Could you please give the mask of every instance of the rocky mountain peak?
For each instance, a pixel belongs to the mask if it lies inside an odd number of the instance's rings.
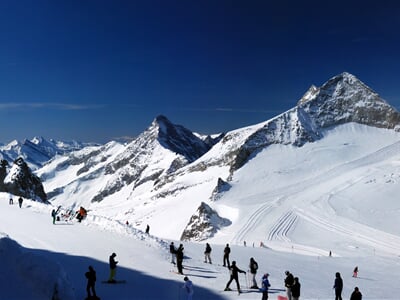
[[[298,104],[297,109],[302,110],[309,115],[311,120],[319,127],[323,128],[350,122],[354,122],[376,127],[391,128],[395,128],[400,122],[400,114],[391,106],[382,99],[379,95],[353,75],[345,72],[330,79],[319,88],[310,89],[302,98]]]
[[[151,132],[156,133],[156,137],[158,141],[163,147],[168,149],[178,154],[182,155],[190,162],[195,160],[201,156],[209,150],[210,146],[206,144],[203,140],[196,136],[191,131],[180,125],[172,124],[164,115],[159,115],[154,120],[151,127],[154,130],[150,130]]]

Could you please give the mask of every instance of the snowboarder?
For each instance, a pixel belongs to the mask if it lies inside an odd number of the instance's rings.
[[[145,233],[148,234],[149,234],[150,226],[148,225],[147,224]]]
[[[88,296],[86,299],[98,299],[96,295],[95,289],[96,277],[96,273],[92,266],[89,266],[89,272],[88,270],[85,274],[86,279],[87,277],[87,286],[86,288]],[[90,294],[92,293],[93,295]]]
[[[343,281],[339,272],[336,272],[335,277],[334,284],[333,288],[335,289],[335,300],[342,300],[342,296],[341,295],[343,288]]]
[[[230,244],[226,244],[226,247],[224,249],[223,264],[224,268],[226,265],[229,269],[230,268],[230,264],[229,260],[230,250],[231,252],[229,245]]]
[[[292,298],[294,300],[299,300],[300,295],[300,291],[301,285],[299,282],[299,278],[298,277],[294,277],[294,283],[291,288]]]
[[[357,278],[358,272],[358,266],[356,266],[353,271],[353,277]]]
[[[110,283],[114,283],[116,282],[115,277],[116,273],[116,269],[118,262],[119,261],[115,261],[115,257],[118,256],[114,253],[112,253],[112,254],[109,258],[110,275],[108,281]]]
[[[256,278],[256,274],[258,269],[258,265],[256,261],[255,261],[253,257],[251,258],[250,259],[249,268],[251,276],[252,284],[251,289],[258,289],[257,282],[255,278]]]
[[[182,275],[183,275],[183,262],[184,254],[183,252],[184,248],[182,244],[181,243],[176,252],[177,264],[178,273]]]
[[[176,250],[175,245],[174,247],[174,242],[171,242],[169,247],[171,256],[171,263],[174,264],[175,264]]]
[[[294,282],[294,278],[292,274],[288,271],[285,271],[286,279],[285,277],[284,283],[286,290],[286,292],[288,300],[292,300],[292,296],[291,289]]]
[[[208,244],[210,243],[206,243],[206,246],[204,254],[205,256],[204,262],[207,263],[207,259],[209,263],[212,264],[211,257],[210,255],[212,250],[210,245]]]
[[[261,289],[262,295],[262,300],[267,300],[268,298],[268,288],[270,287],[269,278],[268,280],[269,274],[267,273],[263,275],[262,280],[262,285]]]
[[[236,261],[232,261],[232,265],[229,267],[230,271],[230,279],[227,284],[225,290],[226,291],[231,291],[231,289],[229,287],[232,281],[234,280],[236,281],[237,289],[239,294],[241,293],[240,286],[238,278],[238,273],[242,273],[246,274],[246,272],[240,269],[236,266]]]
[[[20,209],[22,207],[23,199],[22,197],[19,197],[18,201]]]
[[[194,293],[193,284],[191,280],[189,280],[189,278],[185,276],[184,279],[184,284],[182,288],[185,289],[187,296],[187,300],[192,300],[193,295]]]
[[[55,224],[56,218],[56,211],[54,208],[51,213],[52,218],[53,220],[53,224]]]
[[[355,287],[354,290],[351,295],[350,300],[362,300],[362,296],[361,292],[360,292],[358,287]]]

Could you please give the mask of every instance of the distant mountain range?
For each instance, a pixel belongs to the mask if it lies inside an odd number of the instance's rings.
[[[369,87],[349,73],[342,73],[330,79],[319,88],[312,86],[300,99],[295,107],[267,121],[251,126],[211,136],[202,136],[180,125],[174,124],[164,116],[158,116],[144,132],[126,145],[113,141],[103,145],[90,145],[74,142],[66,143],[40,138],[22,142],[14,142],[0,148],[0,153],[6,161],[13,161],[18,157],[22,157],[44,184],[48,202],[71,208],[82,206],[89,208],[95,213],[101,215],[103,210],[112,211],[115,219],[139,226],[143,223],[150,222],[152,218],[164,218],[168,221],[163,232],[168,236],[178,236],[175,232],[179,231],[179,238],[186,239],[202,240],[213,237],[221,228],[231,225],[233,221],[221,216],[213,206],[231,187],[234,174],[270,145],[290,145],[297,147],[323,139],[326,131],[337,126],[348,123],[355,123],[398,131],[400,123],[400,114]]]

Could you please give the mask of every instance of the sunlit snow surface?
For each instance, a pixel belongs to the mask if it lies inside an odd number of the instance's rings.
[[[247,271],[250,257],[254,257],[260,266],[258,280],[263,272],[270,273],[271,288],[270,299],[283,295],[284,270],[289,270],[300,279],[302,286],[301,299],[334,299],[334,293],[332,289],[335,272],[341,272],[344,282],[343,298],[348,299],[355,286],[359,287],[365,299],[398,299],[396,274],[400,274],[400,204],[398,197],[400,190],[400,135],[392,130],[378,129],[349,123],[326,132],[323,140],[300,147],[272,145],[262,151],[234,174],[231,182],[232,188],[223,194],[220,199],[209,204],[222,216],[231,220],[232,225],[221,230],[209,241],[213,249],[213,265],[203,263],[205,243],[184,242],[185,252],[184,271],[193,281],[195,288],[194,299],[237,299],[237,292],[222,292],[230,274],[221,264],[223,247],[228,242],[232,247],[231,260],[236,260],[239,267]],[[86,284],[84,274],[90,264],[96,269],[98,278],[97,291],[101,299],[184,299],[181,276],[169,271],[176,270],[170,262],[168,246],[172,238],[176,245],[183,228],[201,201],[209,197],[208,190],[215,185],[217,178],[227,174],[228,170],[217,166],[205,172],[183,174],[172,184],[190,187],[179,194],[162,199],[151,198],[151,187],[134,192],[138,199],[126,201],[132,191],[127,189],[114,198],[90,206],[88,218],[83,223],[69,222],[52,225],[50,213],[52,207],[25,200],[22,208],[8,204],[9,194],[0,194],[0,231],[3,237],[0,242],[4,265],[2,274],[0,299],[48,299],[56,284],[65,299],[84,299]],[[99,282],[108,278],[108,257],[113,252],[117,253],[119,264],[116,278],[128,280],[126,284],[108,286]],[[241,273],[240,280],[244,292],[239,299],[261,299],[261,294],[247,288],[249,279]],[[73,194],[66,194],[53,205],[66,205]],[[356,264],[359,268],[359,278],[352,278],[352,271]],[[150,236],[143,233],[146,223],[150,225]],[[57,176],[45,183],[56,185]],[[91,190],[81,181],[78,188]],[[43,274],[43,279],[37,276],[26,276],[26,274]],[[21,250],[10,238],[22,246]]]

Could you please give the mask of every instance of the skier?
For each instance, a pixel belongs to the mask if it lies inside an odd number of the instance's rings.
[[[358,266],[356,266],[353,271],[353,277],[357,278],[358,272]]]
[[[192,299],[194,292],[193,288],[193,284],[191,280],[189,280],[189,278],[185,276],[184,279],[184,284],[182,288],[186,290],[187,296],[187,300],[192,300]]]
[[[336,272],[335,277],[334,284],[333,288],[335,289],[335,300],[342,300],[342,296],[341,295],[343,288],[343,281],[341,277],[339,272]]]
[[[148,225],[147,224],[145,233],[148,234],[149,234],[150,226]]]
[[[231,252],[229,245],[230,244],[226,244],[226,247],[224,249],[223,264],[224,268],[226,265],[229,269],[230,268],[230,264],[229,260],[230,250]]]
[[[286,292],[288,300],[292,300],[292,296],[291,289],[294,282],[294,278],[292,274],[288,271],[285,271],[286,279],[285,277],[284,283],[286,288]]]
[[[182,275],[183,275],[183,262],[184,254],[183,252],[184,248],[182,244],[181,243],[176,252],[177,264],[178,273]]]
[[[118,262],[119,261],[115,261],[116,254],[115,253],[111,253],[113,254],[109,257],[109,259],[110,275],[108,281],[108,283],[115,283],[116,281],[115,279],[116,269]]]
[[[298,277],[294,277],[294,284],[293,284],[291,289],[292,297],[293,300],[299,300],[300,295],[300,291],[301,285],[299,282],[299,278]]]
[[[9,200],[9,205],[13,205],[13,199],[11,196]]]
[[[23,199],[22,197],[19,197],[18,201],[20,209],[22,207]]]
[[[86,279],[87,277],[87,288],[86,288],[88,296],[86,299],[98,299],[96,295],[95,288],[96,277],[96,273],[92,266],[89,266],[89,272],[88,270],[85,274]],[[94,295],[91,295],[91,291],[92,293]]]
[[[209,263],[212,264],[211,257],[210,255],[212,250],[210,245],[208,244],[210,243],[206,243],[205,253],[204,251],[205,258],[204,262],[207,263],[207,259]]]
[[[171,256],[171,263],[174,264],[175,264],[176,250],[175,245],[174,247],[174,242],[171,242],[169,247]]]
[[[253,257],[249,259],[251,260],[250,261],[249,266],[252,282],[251,290],[252,289],[258,289],[257,282],[255,278],[256,278],[257,268],[258,270],[258,265],[256,261],[255,261]]]
[[[231,289],[229,287],[232,281],[234,280],[236,281],[237,289],[239,294],[241,293],[240,286],[238,278],[238,273],[242,273],[246,274],[246,272],[240,269],[236,266],[236,261],[232,261],[232,265],[229,267],[230,271],[230,279],[227,284],[225,290],[226,291],[231,291]]]
[[[267,300],[268,298],[268,289],[270,286],[269,279],[268,281],[269,274],[267,273],[263,275],[262,280],[262,285],[261,289],[262,295],[262,300]]]
[[[351,295],[350,300],[362,300],[362,296],[361,292],[360,292],[358,287],[355,287],[354,290]]]
[[[55,224],[56,218],[56,211],[54,208],[51,213],[52,218],[53,220],[53,224]]]

